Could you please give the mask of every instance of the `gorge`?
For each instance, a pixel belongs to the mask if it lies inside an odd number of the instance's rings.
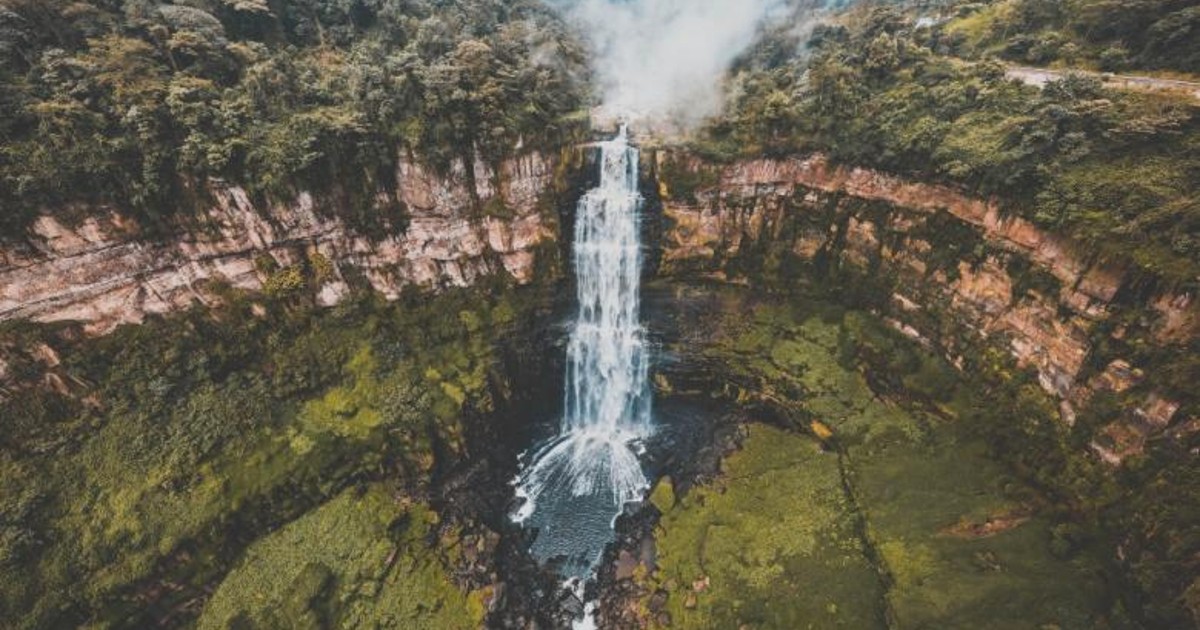
[[[298,1],[128,4],[118,15],[0,0],[26,32],[83,32],[68,64],[46,43],[43,58],[7,58],[2,83],[28,103],[28,120],[62,114],[50,105],[121,109],[124,126],[161,101],[175,131],[140,147],[173,146],[168,212],[138,194],[103,188],[91,171],[141,183],[143,169],[78,154],[80,195],[52,186],[31,143],[54,144],[65,121],[7,125],[0,166],[6,215],[0,230],[0,617],[5,627],[786,628],[1185,628],[1197,623],[1196,470],[1200,319],[1193,245],[1195,105],[1166,93],[1122,94],[1069,76],[1036,88],[1009,81],[957,30],[1011,14],[953,5],[934,26],[915,26],[929,7],[846,7],[813,24],[810,3],[761,2],[740,10],[716,0],[690,14],[670,0],[621,9],[660,20],[664,57],[622,87],[612,75],[637,71],[606,49],[629,16],[588,34],[596,78],[575,67],[572,29],[586,28],[607,2],[549,3],[492,2],[312,4]],[[721,15],[686,97],[669,88],[680,54]],[[258,111],[269,134],[250,138],[186,118],[195,102],[232,120]],[[644,110],[693,106],[703,116],[609,121],[614,94]],[[143,56],[162,66],[163,88],[155,72],[112,78]],[[228,153],[227,167],[192,163],[199,142],[208,158]],[[575,94],[574,80],[598,81],[594,101]],[[52,92],[57,76],[76,76],[74,91]],[[219,27],[212,52],[194,39]],[[280,106],[268,93],[305,92]],[[1130,65],[1159,59],[1151,44]]]

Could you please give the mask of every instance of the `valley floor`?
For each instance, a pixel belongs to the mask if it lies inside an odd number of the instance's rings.
[[[573,606],[548,596],[557,582],[531,565],[520,529],[507,524],[505,491],[528,425],[554,421],[559,363],[553,309],[537,309],[538,295],[525,291],[485,300],[450,294],[417,308],[363,303],[332,312],[271,312],[272,321],[293,321],[276,329],[247,310],[221,324],[201,314],[135,329],[63,358],[65,365],[99,383],[107,406],[60,419],[58,443],[47,432],[4,452],[2,488],[28,506],[5,526],[4,557],[1,602],[30,629],[87,623],[115,627],[378,627],[401,628],[554,627],[568,623]],[[744,288],[658,281],[646,290],[647,316],[657,355],[653,377],[664,435],[677,435],[648,466],[663,475],[641,515],[653,533],[624,546],[623,567],[601,582],[601,628],[1109,628],[1114,601],[1104,564],[1106,543],[1077,523],[1070,510],[995,458],[996,436],[980,430],[1003,420],[1018,428],[1037,420],[1046,395],[1033,383],[1020,391],[1029,403],[978,419],[998,399],[873,317],[802,294],[771,298]],[[198,339],[243,339],[256,331],[271,343],[244,349],[216,392],[208,371],[171,377],[176,387],[155,400],[141,377],[151,357],[174,356],[184,365],[216,365],[233,347],[188,345]],[[1036,450],[1040,436],[1033,432],[1011,443]]]
[[[860,313],[757,302],[740,290],[719,289],[717,297],[702,297],[720,319],[710,342],[687,352],[698,363],[727,368],[737,398],[748,404],[751,419],[742,446],[723,461],[720,473],[683,493],[665,478],[650,498],[662,515],[653,534],[655,553],[629,576],[640,595],[608,610],[611,624],[683,628],[1095,628],[1110,605],[1096,555],[1078,545],[1051,505],[988,454],[988,445],[957,418],[962,399],[927,409],[875,393],[862,373],[839,362],[849,330],[864,323]],[[752,411],[768,398],[773,411]],[[794,397],[783,393],[793,386],[804,394]]]

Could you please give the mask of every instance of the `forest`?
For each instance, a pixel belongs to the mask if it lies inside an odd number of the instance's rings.
[[[1200,272],[1200,129],[1196,104],[1189,96],[1116,91],[1090,76],[1069,75],[1042,90],[1007,79],[1003,62],[993,57],[970,63],[957,55],[953,24],[919,28],[911,13],[886,6],[857,8],[836,22],[818,25],[805,42],[797,42],[795,32],[782,28],[762,38],[740,61],[731,77],[730,106],[697,143],[716,158],[825,152],[838,161],[951,184],[982,196],[1000,198],[1010,211],[1095,248],[1097,258],[1126,264],[1149,281],[1164,281],[1165,286],[1193,287]],[[1021,0],[1020,6],[1038,4],[1039,0]],[[808,54],[790,53],[800,44]]]
[[[1193,0],[1015,0],[1006,2],[980,3],[957,3],[954,7],[954,19],[947,25],[948,45],[958,54],[974,58],[991,55],[1015,62],[1039,65],[1054,64],[1066,67],[1091,67],[1112,72],[1149,70],[1163,72],[1200,73],[1200,6]]]
[[[299,189],[329,195],[348,220],[368,225],[382,217],[403,219],[404,209],[378,202],[376,193],[394,184],[397,159],[406,154],[446,169],[454,160],[498,159],[521,147],[558,146],[577,136],[587,117],[580,115],[587,72],[582,47],[548,8],[534,0],[198,0],[171,3],[154,0],[2,0],[0,10],[0,238],[19,238],[37,212],[47,211],[68,216],[81,204],[115,206],[152,232],[159,231],[205,207],[207,179],[220,178],[243,186],[260,199],[290,199]]]

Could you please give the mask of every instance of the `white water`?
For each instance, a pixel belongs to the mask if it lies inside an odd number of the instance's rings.
[[[543,560],[566,558],[563,572],[579,586],[590,574],[612,535],[612,525],[626,503],[640,499],[649,486],[639,461],[640,441],[651,432],[651,398],[647,382],[648,352],[639,318],[639,294],[642,263],[639,232],[638,151],[629,145],[624,127],[614,139],[600,144],[600,185],[586,193],[578,204],[574,240],[578,311],[569,338],[564,406],[559,435],[533,452],[530,462],[516,480],[517,495],[525,500],[514,520],[539,528],[532,552]]]

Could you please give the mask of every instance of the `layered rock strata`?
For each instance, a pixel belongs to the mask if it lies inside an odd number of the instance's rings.
[[[835,166],[822,156],[777,160],[758,159],[715,166],[688,154],[661,152],[654,158],[665,218],[662,260],[664,274],[702,273],[731,281],[744,281],[744,270],[778,267],[783,257],[842,271],[841,278],[856,276],[887,294],[880,311],[901,332],[943,352],[953,360],[970,350],[967,342],[984,338],[1005,347],[1020,364],[1036,368],[1042,387],[1062,399],[1064,419],[1073,421],[1074,407],[1102,385],[1085,377],[1085,365],[1101,323],[1108,319],[1127,275],[1121,267],[1092,259],[1083,248],[1024,219],[1004,213],[997,202],[974,198],[948,187],[913,182],[867,169]],[[1200,331],[1200,307],[1193,295],[1164,293],[1151,300],[1155,339],[1164,344],[1193,339]],[[1159,427],[1169,424],[1178,406],[1151,395],[1140,413]]]
[[[71,226],[49,215],[38,219],[24,244],[0,246],[0,320],[78,321],[92,334],[103,334],[121,324],[141,322],[148,314],[163,313],[212,302],[217,284],[252,290],[263,289],[272,268],[292,266],[320,255],[334,266],[317,289],[320,303],[332,306],[350,293],[349,277],[363,278],[372,288],[393,299],[408,285],[430,288],[465,286],[486,275],[505,273],[521,284],[533,280],[536,249],[541,243],[554,239],[556,214],[538,201],[553,184],[557,161],[532,153],[506,162],[494,169],[477,162],[469,174],[460,162],[443,176],[409,160],[398,165],[394,200],[407,209],[408,226],[381,234],[362,234],[305,192],[286,204],[258,206],[242,188],[214,181],[210,191],[215,203],[189,228],[170,238],[141,239],[134,223],[113,210],[91,211],[83,221]]]

